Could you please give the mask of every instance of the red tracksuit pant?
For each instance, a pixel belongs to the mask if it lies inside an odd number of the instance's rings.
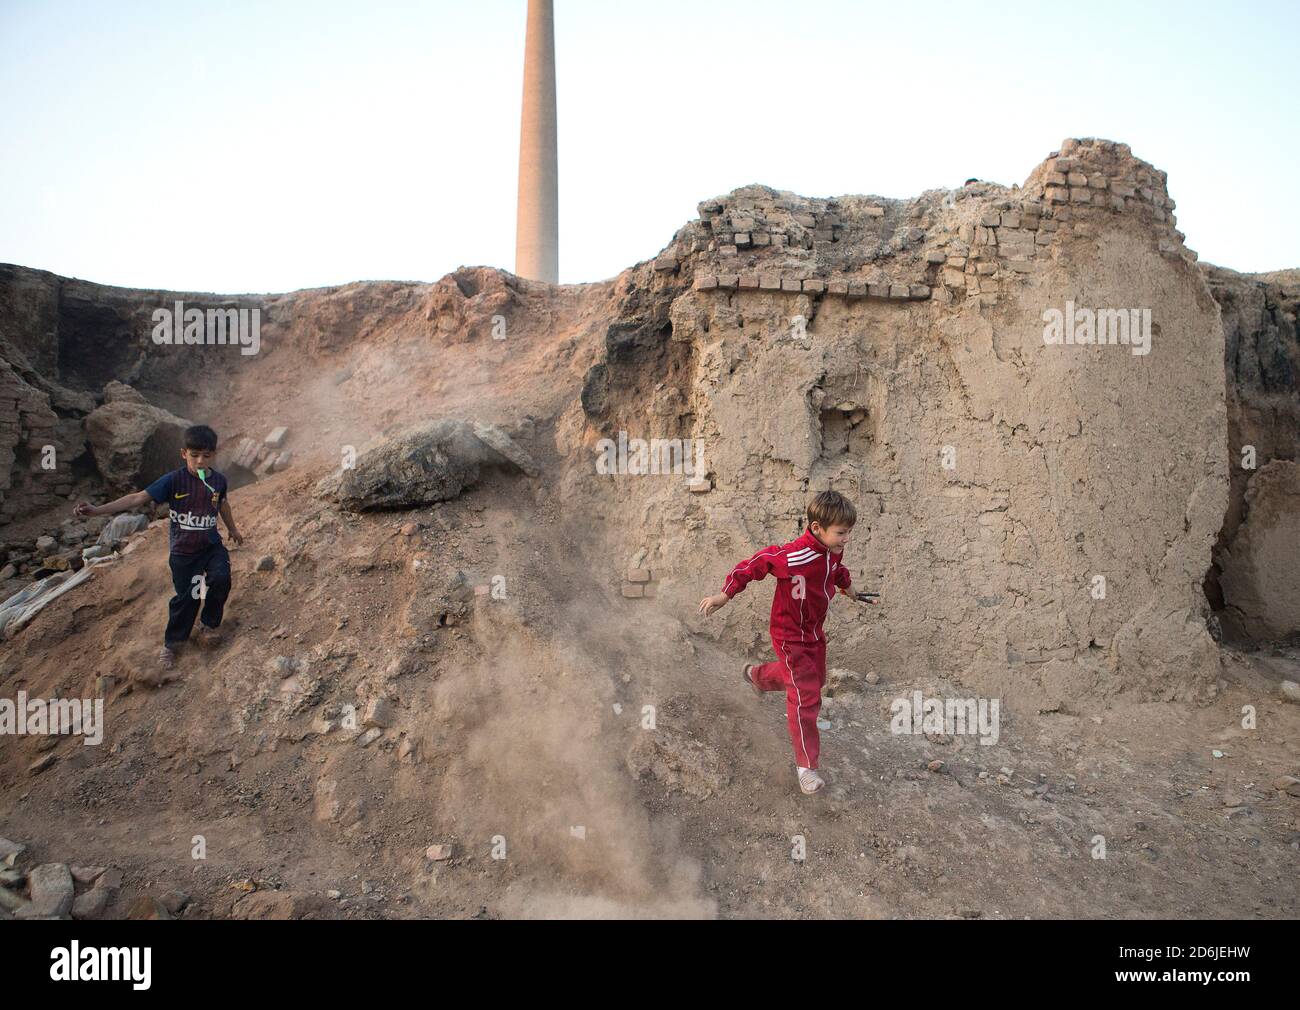
[[[797,765],[806,768],[818,768],[819,740],[817,721],[821,705],[821,693],[826,677],[826,654],[824,641],[800,642],[783,641],[773,637],[773,643],[778,659],[751,669],[751,678],[754,684],[765,691],[784,690],[786,695],[788,725]]]

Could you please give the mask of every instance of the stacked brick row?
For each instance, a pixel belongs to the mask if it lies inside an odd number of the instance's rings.
[[[981,306],[996,306],[999,294],[1017,288],[1045,251],[1052,252],[1060,237],[1094,235],[1105,223],[1102,215],[1129,215],[1151,229],[1160,253],[1193,261],[1196,254],[1185,248],[1165,186],[1165,174],[1132,156],[1128,146],[1107,141],[1069,139],[1033,172],[1023,189],[973,181],[960,189],[931,191],[907,202],[852,196],[818,201],[754,185],[700,204],[700,219],[689,223],[652,265],[659,275],[685,274],[696,291],[780,292],[901,303],[930,299],[946,305],[962,297]]]
[[[1193,262],[1198,254],[1184,246],[1185,236],[1176,229],[1175,202],[1166,191],[1167,173],[1133,157],[1129,145],[1100,140],[1066,140],[1030,177],[1025,188],[1040,193],[1044,203],[1055,208],[1057,219],[1083,221],[1098,213],[1138,215],[1149,224],[1157,236],[1159,252]]]
[[[626,598],[654,598],[657,594],[658,581],[655,570],[634,566],[627,570],[622,588],[622,595]]]
[[[59,419],[51,406],[47,395],[29,384],[7,364],[0,360],[0,523],[11,522],[20,515],[55,505],[71,493],[73,485],[69,454],[59,433]],[[42,468],[46,446],[55,446],[54,469]],[[14,467],[20,460],[26,465]]]
[[[937,286],[941,285],[946,297],[963,294],[970,299],[979,299],[981,305],[996,305],[1004,280],[1032,271],[1034,258],[1046,247],[1050,247],[1060,224],[1051,209],[1034,200],[1015,201],[1003,200],[1005,208],[994,206],[978,211],[973,220],[968,220],[940,238],[939,247],[927,251],[927,263],[938,271]]]
[[[924,300],[931,297],[931,287],[925,284],[869,283],[858,278],[836,277],[826,279],[782,275],[776,272],[739,274],[696,274],[693,285],[696,290],[746,290],[837,295],[852,298],[869,298],[898,301]]]

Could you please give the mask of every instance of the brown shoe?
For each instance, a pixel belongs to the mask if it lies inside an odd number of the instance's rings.
[[[165,670],[172,670],[175,666],[176,653],[171,647],[164,645],[159,654],[159,664]]]
[[[746,664],[743,668],[742,673],[742,677],[755,693],[761,697],[765,692],[759,686],[755,684],[751,678],[751,672],[754,667],[752,664]]]
[[[195,641],[201,648],[210,649],[215,648],[220,645],[223,639],[221,633],[218,629],[208,627],[200,622],[200,626],[195,636]]]

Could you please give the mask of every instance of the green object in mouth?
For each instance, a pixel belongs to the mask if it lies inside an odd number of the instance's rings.
[[[206,470],[202,468],[197,470],[197,474],[201,480],[205,480],[206,476]]]

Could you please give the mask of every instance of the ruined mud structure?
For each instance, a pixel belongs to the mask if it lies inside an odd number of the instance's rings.
[[[1121,143],[1068,139],[1017,187],[978,182],[901,201],[857,195],[820,199],[750,185],[707,201],[657,256],[599,284],[549,286],[488,268],[464,268],[432,284],[377,282],[286,294],[233,296],[115,289],[15,266],[0,267],[0,514],[6,599],[43,575],[77,567],[104,524],[70,520],[70,502],[130,490],[168,465],[186,423],[212,423],[258,545],[239,567],[231,610],[244,625],[237,645],[203,672],[207,704],[235,712],[214,745],[173,726],[168,760],[260,761],[261,774],[292,780],[279,747],[323,765],[305,800],[317,823],[361,833],[377,805],[339,784],[362,773],[356,753],[326,752],[342,704],[393,706],[364,729],[404,772],[389,799],[415,800],[454,734],[523,734],[503,758],[482,741],[467,756],[489,785],[532,781],[530,760],[571,731],[594,764],[593,737],[562,720],[537,737],[519,703],[466,716],[450,699],[483,698],[454,672],[507,645],[495,668],[547,668],[555,679],[520,672],[509,693],[570,699],[574,677],[605,685],[587,693],[633,707],[647,683],[674,697],[687,732],[610,747],[636,778],[697,799],[728,790],[740,731],[687,718],[689,670],[765,649],[767,594],[751,591],[708,622],[693,610],[738,558],[793,538],[806,500],[828,486],[855,500],[861,516],[848,562],[856,585],[881,592],[881,608],[831,608],[832,666],[880,673],[895,684],[944,681],[1026,715],[1080,713],[1111,698],[1210,706],[1223,687],[1223,646],[1283,641],[1300,633],[1300,406],[1296,320],[1300,272],[1248,276],[1199,262],[1178,230],[1165,176]],[[154,529],[145,547],[107,566],[10,637],[3,689],[106,691],[143,726],[157,693],[141,694],[163,582]],[[161,346],[151,339],[153,310],[176,303],[261,311],[260,353],[222,345]],[[693,892],[676,863],[613,887],[623,897],[673,879],[672,896]],[[553,854],[555,873],[595,874],[594,865]],[[12,791],[36,752],[0,774]],[[176,702],[181,727],[204,700]],[[349,452],[366,479],[339,477]],[[409,465],[437,480],[394,479]],[[77,655],[91,680],[73,683]]]

